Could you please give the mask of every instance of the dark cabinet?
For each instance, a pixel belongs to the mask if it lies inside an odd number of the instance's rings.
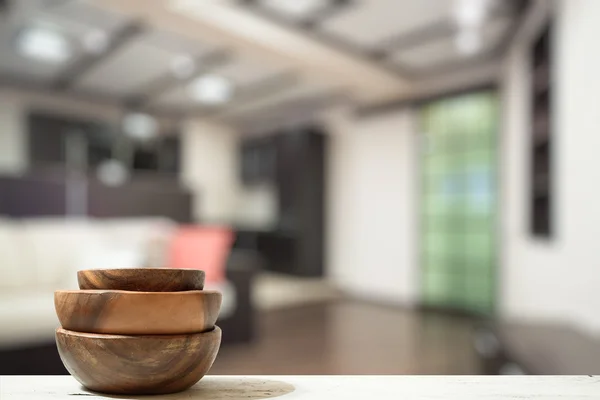
[[[29,152],[31,163],[37,169],[51,166],[60,168],[75,162],[82,167],[91,171],[107,160],[117,158],[126,163],[129,169],[134,172],[139,171],[175,176],[180,171],[180,139],[176,132],[166,132],[147,142],[136,141],[122,134],[113,124],[76,118],[38,111],[34,111],[29,114]],[[68,160],[68,149],[73,146],[71,155],[77,155],[77,160]]]
[[[532,78],[531,96],[532,104],[532,126],[530,144],[531,163],[530,170],[531,181],[529,197],[530,205],[530,228],[533,235],[538,237],[549,238],[553,233],[553,209],[554,175],[552,167],[553,161],[553,149],[554,143],[551,123],[552,99],[553,94],[551,82],[552,67],[551,46],[552,34],[551,27],[547,26],[534,44],[532,52],[532,64],[531,68]]]
[[[240,156],[241,162],[240,171],[242,183],[250,185],[272,181],[275,174],[276,166],[276,150],[274,141],[272,137],[254,138],[248,139],[242,143]]]
[[[324,217],[325,191],[325,161],[327,137],[318,127],[302,127],[304,128],[278,132],[270,136],[247,140],[242,145],[242,178],[245,183],[271,182],[277,193],[279,216],[277,227],[270,232],[257,232],[252,241],[252,247],[259,251],[266,260],[268,270],[300,276],[318,277],[323,274],[325,228]]]

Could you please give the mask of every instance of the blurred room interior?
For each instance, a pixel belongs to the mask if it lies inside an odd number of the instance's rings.
[[[52,291],[76,287],[74,270],[90,268],[150,267],[199,268],[207,272],[207,287],[223,291],[224,303],[219,322],[225,338],[212,374],[600,374],[600,252],[595,242],[600,236],[600,191],[593,186],[599,179],[600,159],[593,145],[600,128],[595,97],[600,66],[600,0],[0,0],[0,374],[64,374],[54,343],[55,316]]]

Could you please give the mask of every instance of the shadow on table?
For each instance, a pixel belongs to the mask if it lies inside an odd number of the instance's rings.
[[[70,393],[71,396],[93,396],[98,398],[131,399],[150,398],[158,400],[181,400],[185,399],[194,400],[217,400],[221,399],[226,400],[254,400],[278,397],[293,392],[296,388],[288,383],[280,381],[250,378],[224,377],[220,377],[216,378],[208,376],[188,390],[174,394],[162,395],[134,396],[107,394],[92,392],[82,387],[81,392],[75,393]]]

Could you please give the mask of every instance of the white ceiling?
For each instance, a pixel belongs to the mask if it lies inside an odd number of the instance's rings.
[[[137,95],[154,81],[170,74],[173,60],[183,55],[196,59],[214,50],[214,46],[178,37],[168,32],[156,30],[150,30],[143,34],[136,40],[130,41],[108,57],[94,68],[83,76],[77,86],[82,89],[98,92],[105,95],[123,98]]]
[[[123,46],[115,53],[111,55],[103,62],[84,75],[76,87],[92,91],[96,91],[106,95],[121,97],[136,94],[139,88],[150,83],[154,79],[169,73],[170,60],[178,54],[152,44],[147,36]]]
[[[55,78],[63,69],[65,65],[32,61],[18,54],[15,50],[15,40],[20,31],[28,27],[40,25],[61,31],[71,43],[74,51],[72,56],[66,63],[76,62],[83,53],[83,47],[80,39],[90,32],[99,29],[113,35],[123,24],[125,18],[83,2],[75,2],[52,0],[20,0],[11,2],[14,6],[9,17],[4,15],[0,21],[0,74],[19,77],[37,82],[48,82]]]
[[[67,25],[72,26],[77,25],[82,29],[89,30],[90,28],[99,29],[113,33],[123,27],[126,22],[126,18],[119,14],[102,9],[92,3],[81,1],[62,1],[59,5],[52,8],[48,13],[47,18],[53,18],[60,21],[61,25]]]
[[[124,43],[95,63],[72,83],[72,89],[122,100],[142,95],[158,81],[163,81],[172,75],[172,61],[183,54],[197,60],[210,53],[225,51],[231,55],[230,60],[205,70],[231,79],[237,92],[244,92],[283,73],[297,73],[300,82],[297,86],[281,87],[271,93],[262,93],[260,98],[241,105],[233,101],[230,109],[225,106],[223,115],[251,113],[259,109],[273,108],[302,99],[329,96],[343,90],[339,82],[319,81],[318,77],[331,77],[332,71],[351,76],[352,80],[359,80],[362,75],[339,67],[345,63],[327,64],[315,55],[314,59],[305,52],[299,52],[296,59],[297,69],[287,58],[280,63],[276,54],[267,58],[256,55],[263,53],[245,44],[247,51],[230,47],[230,42],[167,30],[142,20],[147,25],[143,32]],[[34,84],[49,85],[71,66],[90,56],[84,50],[81,39],[90,32],[99,30],[107,33],[112,40],[141,16],[123,12],[117,7],[105,8],[102,0],[13,0],[11,14],[0,16],[0,77],[20,79]],[[443,36],[397,50],[386,45],[407,36],[451,21],[454,1],[450,0],[347,0],[334,12],[320,19],[314,28],[318,34],[328,36],[362,49],[364,53],[360,61],[374,71],[385,66],[399,67],[391,75],[402,87],[411,76],[403,76],[402,67],[416,71],[425,71],[446,65],[458,65],[471,60],[458,52],[452,35]],[[15,51],[14,40],[20,30],[34,24],[45,24],[61,31],[73,45],[74,56],[63,65],[46,64],[24,58]],[[255,10],[266,10],[271,15],[275,14],[290,22],[308,21],[317,16],[335,0],[253,0],[250,5],[241,5],[241,0],[205,0],[207,5],[221,2],[240,13],[252,14]],[[186,110],[200,108],[190,98],[184,82],[173,77],[171,86],[150,100],[151,107]],[[482,34],[483,47],[478,55],[495,49],[511,27],[514,17],[495,17],[485,25]],[[370,51],[387,50],[386,56],[379,62],[368,57]],[[265,26],[281,24],[262,15],[259,22]],[[320,76],[307,74],[306,64],[315,70],[328,70]],[[343,46],[329,45],[332,50],[347,58]],[[309,32],[303,36],[310,41],[318,42],[320,37]],[[293,54],[295,48],[284,48],[280,42],[277,51]],[[302,33],[284,24],[284,28],[297,35]],[[510,0],[496,0],[501,7],[507,5]],[[143,6],[152,4],[134,0],[144,12]],[[199,25],[202,21],[187,19]],[[197,71],[205,71],[200,64]],[[386,71],[386,79],[390,78],[390,72]],[[159,0],[166,4],[171,0]]]
[[[408,66],[415,69],[429,68],[442,65],[455,63],[464,60],[468,61],[470,58],[479,56],[482,53],[493,50],[499,43],[502,39],[504,34],[510,25],[510,19],[506,18],[500,18],[491,22],[484,27],[481,34],[482,47],[481,51],[470,56],[462,54],[456,50],[455,39],[453,36],[448,36],[429,42],[422,46],[412,47],[393,54],[391,59],[403,66]]]
[[[228,78],[233,84],[234,88],[234,92],[239,92],[265,81],[284,72],[284,67],[259,60],[247,54],[236,54],[232,62],[226,64],[220,67],[210,69],[211,73]],[[188,91],[184,85],[178,85],[169,91],[158,97],[154,103],[156,105],[174,108],[185,108],[194,107],[201,108],[200,105],[195,105]]]
[[[240,116],[255,112],[262,109],[267,109],[277,107],[285,107],[285,104],[308,98],[317,98],[322,97],[324,98],[337,93],[339,89],[329,84],[321,82],[316,82],[300,81],[295,84],[269,96],[247,103],[225,113],[231,116]]]
[[[453,0],[372,0],[370,1],[357,1],[346,9],[342,9],[338,14],[330,18],[322,25],[321,30],[344,38],[364,48],[374,48],[390,37],[405,34],[414,30],[448,18],[452,10]]]
[[[278,14],[291,21],[299,21],[308,19],[316,15],[323,10],[323,8],[327,6],[327,1],[317,0],[259,0],[260,5],[270,11]]]
[[[248,54],[237,54],[233,63],[227,65],[215,71],[220,75],[225,76],[233,81],[235,86],[246,86],[251,85],[268,78],[268,77],[276,75],[283,71],[283,66],[272,63],[268,63]]]

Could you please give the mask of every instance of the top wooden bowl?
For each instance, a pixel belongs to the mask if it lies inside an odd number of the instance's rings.
[[[149,268],[133,268],[131,269],[108,269],[82,270],[77,272],[79,288],[83,290],[92,290],[96,289],[107,290],[121,290],[147,292],[171,292],[193,290],[202,290],[204,287],[205,275],[204,271],[191,269]]]

